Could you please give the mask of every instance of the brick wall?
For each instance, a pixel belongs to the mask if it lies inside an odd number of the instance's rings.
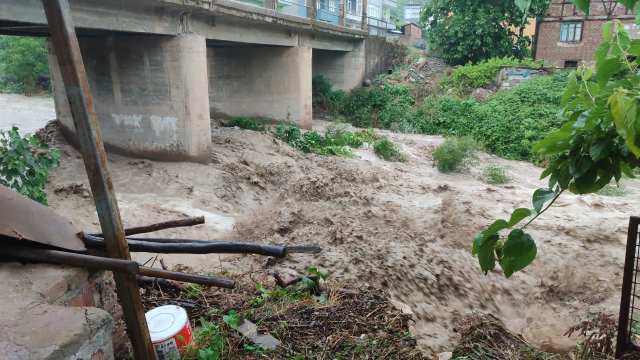
[[[607,0],[603,2],[592,1],[589,15],[588,17],[571,3],[563,3],[563,0],[554,0],[545,16],[539,24],[537,36],[536,59],[543,59],[550,63],[560,67],[565,67],[565,61],[578,61],[578,65],[594,61],[594,52],[598,45],[603,41],[601,29],[603,24],[611,18],[618,18],[626,27],[632,38],[638,38],[638,29],[635,25],[633,12],[627,10],[624,6],[613,1]],[[562,22],[583,21],[581,41],[574,43],[560,42],[560,36]]]
[[[55,303],[59,305],[81,307],[96,307],[106,311],[112,316],[114,327],[111,337],[114,353],[116,358],[120,358],[127,354],[127,342],[128,338],[124,328],[125,324],[124,322],[122,309],[118,301],[115,283],[112,273],[108,271],[99,271],[94,273],[84,281],[66,294]]]

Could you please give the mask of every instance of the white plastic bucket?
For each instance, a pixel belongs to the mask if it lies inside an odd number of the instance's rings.
[[[186,349],[189,345],[193,343],[193,333],[186,310],[181,307],[173,305],[166,305],[151,310],[145,314],[149,329],[151,340],[153,344],[157,360],[180,360]]]

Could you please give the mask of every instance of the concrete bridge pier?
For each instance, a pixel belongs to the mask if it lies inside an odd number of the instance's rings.
[[[264,46],[256,45],[235,45],[217,45],[207,48],[207,55],[209,63],[209,91],[211,118],[255,117],[289,121],[298,124],[304,129],[310,130],[312,126],[312,95],[311,91],[312,67],[312,48],[303,46]]]
[[[96,111],[105,148],[112,152],[165,161],[191,161],[209,164],[211,157],[211,132],[209,112],[209,97],[207,79],[207,62],[205,37],[196,35],[160,36],[154,35],[119,35],[113,36],[79,38],[79,43]],[[73,142],[75,131],[70,113],[58,64],[50,40],[48,46],[49,60],[57,115],[66,138]]]
[[[348,91],[354,88],[361,86],[365,78],[366,68],[365,42],[361,41],[360,43],[356,43],[351,51],[341,51],[317,49],[313,49],[312,74],[313,77],[321,75],[329,81],[335,90],[341,90]]]

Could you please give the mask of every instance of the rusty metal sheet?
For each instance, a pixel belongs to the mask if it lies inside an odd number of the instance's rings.
[[[79,231],[71,222],[55,213],[45,206],[0,184],[0,235],[18,239],[24,239],[53,246],[58,248],[84,252],[85,248],[83,241],[77,235]]]

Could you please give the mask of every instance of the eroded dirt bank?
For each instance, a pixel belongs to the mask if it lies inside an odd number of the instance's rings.
[[[405,164],[380,161],[370,150],[358,150],[359,160],[301,154],[266,133],[213,126],[213,149],[211,165],[153,162],[109,154],[109,163],[125,227],[185,216],[206,215],[207,225],[162,231],[162,236],[255,241],[276,244],[320,244],[324,250],[320,255],[295,254],[275,263],[263,257],[227,255],[206,255],[160,255],[171,268],[187,268],[204,273],[223,269],[242,274],[249,269],[293,275],[304,273],[309,266],[316,266],[333,279],[383,287],[397,300],[409,304],[417,316],[413,331],[424,351],[450,349],[457,337],[452,328],[458,315],[476,308],[493,313],[538,349],[555,352],[566,351],[575,345],[575,340],[561,337],[575,317],[586,314],[587,309],[616,312],[619,297],[627,219],[640,209],[635,181],[627,181],[631,194],[621,198],[565,195],[529,229],[538,244],[538,256],[533,266],[507,280],[499,273],[484,276],[470,253],[472,237],[491,221],[508,216],[515,207],[530,207],[531,193],[545,183],[537,180],[541,171],[531,164],[501,160],[489,155],[482,155],[483,162],[498,161],[511,166],[512,184],[488,185],[475,178],[476,169],[469,174],[440,174],[432,167],[428,151],[443,141],[440,137],[389,133],[391,140],[402,145],[409,161]],[[80,154],[61,139],[52,126],[47,131],[61,151],[61,167],[53,170],[47,191],[51,208],[73,222],[81,231],[99,228]],[[144,262],[154,255],[137,253],[134,259]],[[327,124],[314,121],[315,129],[321,129]]]

